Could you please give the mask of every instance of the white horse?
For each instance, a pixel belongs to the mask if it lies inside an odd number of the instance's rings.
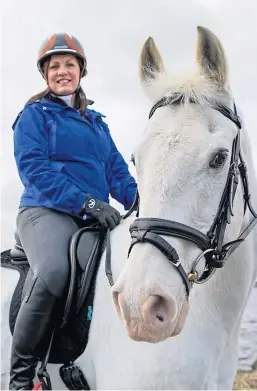
[[[237,356],[238,337],[242,317],[249,295],[257,277],[257,231],[255,228],[227,259],[224,266],[214,270],[211,261],[217,266],[222,263],[222,254],[234,246],[220,248],[229,242],[236,240],[242,231],[254,220],[248,207],[244,213],[244,194],[248,190],[239,174],[237,187],[233,186],[238,163],[240,164],[237,146],[240,146],[240,155],[245,161],[248,168],[249,188],[252,195],[252,204],[257,207],[257,185],[251,156],[251,145],[243,123],[241,129],[228,83],[228,70],[223,47],[217,37],[206,28],[198,27],[196,71],[182,78],[177,75],[167,75],[161,57],[153,40],[150,38],[145,43],[140,57],[141,82],[154,107],[142,140],[134,154],[140,200],[141,228],[138,242],[132,247],[129,257],[126,256],[132,239],[128,228],[136,216],[127,217],[111,234],[113,285],[111,289],[105,274],[104,255],[97,275],[93,319],[91,320],[90,338],[85,352],[77,361],[84,373],[91,389],[231,389],[237,368],[238,356]],[[3,293],[2,374],[8,374],[11,338],[7,322],[11,296],[17,281],[17,273],[10,270],[1,271],[6,282]],[[166,243],[166,252],[162,248],[157,248],[153,238],[143,226],[153,217],[156,224],[166,224],[159,219],[166,219],[172,237],[162,232],[162,246]],[[213,249],[199,258],[207,246],[204,244],[207,232],[220,236],[222,243],[212,243]],[[56,365],[49,365],[54,389],[65,389],[59,378]],[[216,221],[218,226],[213,223],[218,214],[221,216],[222,206],[226,209],[230,225],[225,220]],[[231,197],[224,198],[228,201],[227,208],[220,202],[230,191]],[[225,232],[219,231],[219,222],[222,221]],[[194,283],[206,277],[207,281],[201,284]],[[7,378],[4,378],[3,388],[7,387]],[[140,240],[153,240],[152,243]]]

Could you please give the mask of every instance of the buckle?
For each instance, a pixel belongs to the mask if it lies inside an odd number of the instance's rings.
[[[81,370],[78,366],[71,362],[70,363],[62,365],[59,370],[59,372],[60,376],[66,387],[70,390],[90,390],[90,388]]]

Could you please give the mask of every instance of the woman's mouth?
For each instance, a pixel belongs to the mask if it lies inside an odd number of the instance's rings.
[[[59,84],[64,85],[68,84],[71,80],[67,79],[61,79],[56,82]]]

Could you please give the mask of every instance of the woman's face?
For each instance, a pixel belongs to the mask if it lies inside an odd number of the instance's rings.
[[[65,55],[53,55],[51,56],[47,72],[47,77],[49,89],[56,95],[70,95],[75,91],[79,84],[80,78],[80,69],[79,64],[75,56],[69,54]]]

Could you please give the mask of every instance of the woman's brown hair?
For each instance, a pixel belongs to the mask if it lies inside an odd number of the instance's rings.
[[[80,114],[84,117],[86,112],[87,104],[86,94],[85,93],[81,86],[79,85],[75,93],[74,108],[78,110]],[[47,86],[47,88],[40,92],[32,96],[26,103],[26,104],[34,102],[40,100],[49,94],[50,92],[49,88]],[[45,63],[44,66],[44,70],[45,78],[47,81],[47,77],[46,77],[50,61],[50,57]],[[79,60],[79,65],[81,65]],[[86,73],[87,75],[87,70]]]

